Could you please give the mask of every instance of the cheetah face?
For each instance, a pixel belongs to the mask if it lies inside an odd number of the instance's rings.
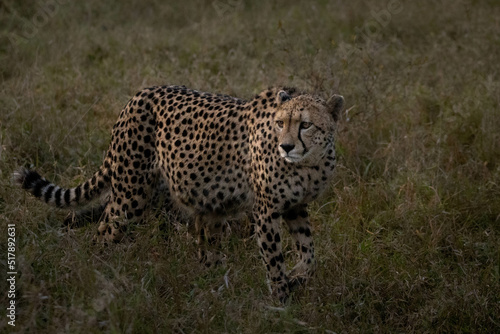
[[[344,100],[342,96],[334,95],[326,102],[319,98],[308,95],[301,95],[293,98],[284,91],[279,91],[277,95],[278,108],[275,117],[275,129],[278,136],[278,148],[281,157],[290,163],[299,163],[308,161],[314,164],[319,159],[323,158],[329,149],[333,147],[333,137],[335,129],[335,123],[342,108],[343,108]]]

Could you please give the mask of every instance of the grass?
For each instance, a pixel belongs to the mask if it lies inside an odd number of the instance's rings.
[[[0,4],[0,195],[1,239],[7,240],[7,223],[16,224],[16,327],[8,326],[6,316],[0,318],[1,331],[22,333],[155,332],[203,333],[226,332],[264,333],[275,332],[361,333],[380,332],[423,333],[491,333],[500,331],[500,94],[500,74],[498,69],[500,8],[496,1],[399,2],[400,7],[389,12],[389,1],[313,2],[298,4],[282,1],[256,2],[223,0],[164,4],[159,1],[73,1],[51,7],[43,2],[3,0]],[[31,165],[57,183],[72,187],[91,175],[101,163],[110,138],[111,129],[123,104],[141,87],[165,83],[182,84],[192,88],[247,97],[271,85],[294,85],[326,97],[333,92],[344,95],[349,111],[340,119],[337,144],[340,159],[336,177],[325,197],[310,207],[319,265],[315,279],[284,309],[271,299],[264,281],[265,273],[253,238],[232,236],[223,242],[227,255],[227,266],[206,270],[197,263],[195,246],[184,226],[163,226],[167,218],[162,216],[137,229],[138,239],[107,248],[92,246],[96,225],[68,231],[60,226],[66,212],[51,210],[14,187],[9,177],[18,165]],[[392,15],[378,27],[373,15],[385,9]],[[40,14],[40,3],[56,10],[45,20]],[[0,242],[1,264],[7,263],[7,242]],[[8,305],[7,295],[2,292],[0,306]],[[2,278],[2,291],[9,289]]]

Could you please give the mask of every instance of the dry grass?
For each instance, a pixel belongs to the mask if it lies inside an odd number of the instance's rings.
[[[416,3],[402,0],[383,26],[375,24],[373,13],[387,8],[389,1],[321,1],[298,4],[282,1],[256,3],[239,0],[165,3],[158,1],[72,1],[54,7],[57,11],[46,20],[39,16],[40,6],[28,1],[0,1],[0,174],[0,233],[6,241],[6,223],[17,224],[17,317],[15,329],[7,325],[7,317],[0,318],[0,327],[18,333],[91,332],[258,332],[400,332],[491,333],[500,331],[500,116],[500,75],[498,65],[500,50],[500,7],[496,1],[447,1]],[[208,270],[197,265],[195,246],[182,225],[179,231],[164,223],[164,217],[137,228],[138,240],[108,248],[94,247],[91,242],[95,226],[69,231],[59,226],[65,213],[51,210],[13,187],[9,176],[18,165],[32,164],[55,182],[75,186],[99,167],[110,138],[110,130],[122,106],[141,87],[164,83],[183,84],[192,88],[247,97],[272,84],[293,85],[325,95],[339,91],[346,99],[349,110],[341,120],[338,133],[339,171],[329,193],[311,208],[319,266],[318,274],[287,308],[275,308],[264,283],[265,274],[254,240],[231,237],[223,243],[228,255],[227,266]],[[1,263],[6,263],[6,242],[0,242]],[[0,305],[7,306],[7,296],[2,292]],[[30,32],[30,39],[10,43]],[[38,22],[31,32],[26,22]],[[8,290],[2,278],[2,291]]]

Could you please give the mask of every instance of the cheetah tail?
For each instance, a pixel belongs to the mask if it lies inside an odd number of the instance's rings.
[[[13,174],[13,178],[16,183],[39,199],[51,205],[61,208],[83,205],[95,198],[106,188],[108,187],[109,181],[108,169],[103,166],[95,173],[93,177],[74,188],[65,189],[58,186],[47,180],[35,171],[24,168],[20,168]]]

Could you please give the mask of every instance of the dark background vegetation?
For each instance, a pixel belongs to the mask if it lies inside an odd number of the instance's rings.
[[[492,333],[500,331],[499,237],[500,203],[500,5],[498,1],[260,1],[226,0],[204,1],[70,1],[34,1],[0,0],[0,262],[4,271],[7,255],[7,223],[17,224],[17,327],[11,328],[2,312],[0,331],[24,333],[155,332],[203,333],[232,332],[258,333],[283,332],[354,333],[358,332],[441,333]],[[326,97],[334,92],[345,96],[348,110],[339,122],[338,141],[339,165],[337,175],[325,197],[310,207],[318,261],[318,274],[290,305],[284,308],[271,299],[264,281],[265,275],[254,238],[231,236],[224,241],[227,265],[209,270],[197,264],[195,244],[184,226],[163,215],[136,228],[137,240],[106,248],[91,245],[96,225],[68,231],[60,225],[66,213],[49,209],[13,186],[10,176],[18,165],[32,165],[53,181],[72,187],[91,175],[101,164],[117,114],[134,93],[145,86],[180,83],[192,88],[246,98],[271,85],[293,85]],[[0,306],[7,307],[7,285],[2,272]],[[289,238],[284,240],[288,258],[292,257]]]

